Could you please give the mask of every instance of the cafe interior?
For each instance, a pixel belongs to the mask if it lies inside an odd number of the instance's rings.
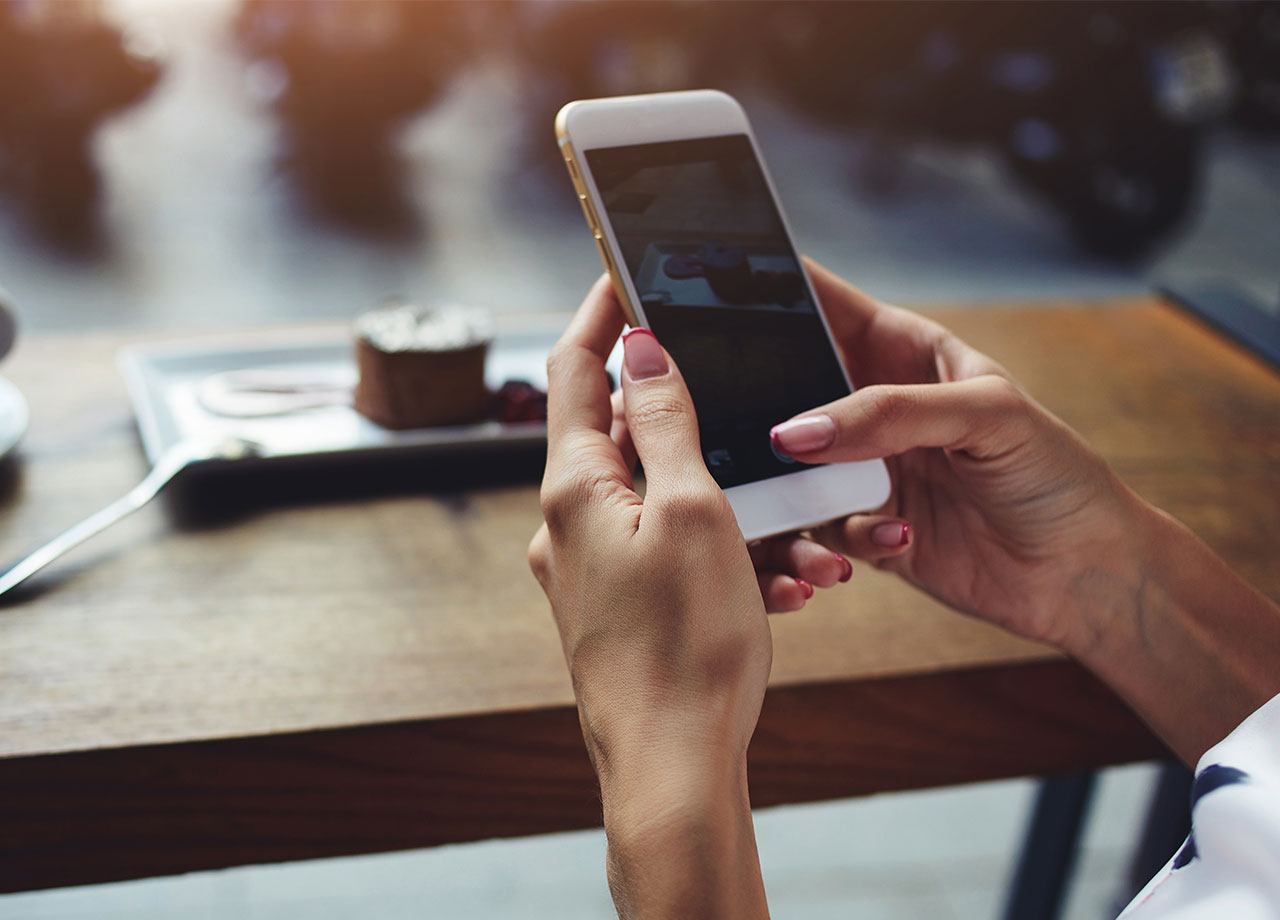
[[[554,115],[569,100],[704,88],[724,89],[743,104],[798,250],[878,298],[930,316],[994,358],[1095,447],[1137,492],[1181,520],[1264,595],[1280,600],[1280,57],[1278,2],[818,2],[814,0],[0,0],[0,558],[0,884],[0,919],[612,917],[601,806],[555,624],[526,558],[546,453],[546,355],[603,267],[556,142]],[[856,563],[853,578],[772,623],[773,675],[748,757],[757,847],[774,917],[1110,919],[1176,851],[1188,833],[1191,772],[1108,688],[1059,652],[961,615],[888,574]],[[446,335],[491,335],[472,414],[448,417],[454,390],[425,378],[407,416],[369,408],[386,394],[360,338],[430,313]]]

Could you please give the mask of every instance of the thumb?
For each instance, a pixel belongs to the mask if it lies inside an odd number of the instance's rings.
[[[1032,434],[1031,402],[1013,382],[998,375],[984,375],[961,381],[935,384],[869,386],[772,428],[771,440],[775,449],[806,462],[833,462],[862,460],[892,456],[923,446],[961,450],[980,458],[990,458],[1022,445]]]
[[[622,385],[626,421],[637,455],[644,468],[648,495],[657,498],[677,490],[686,491],[691,482],[711,481],[701,453],[698,425],[693,403],[684,381],[674,363],[649,329],[637,326],[623,335],[624,351]]]

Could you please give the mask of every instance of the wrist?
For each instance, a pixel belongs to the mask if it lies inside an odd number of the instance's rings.
[[[1065,649],[1104,681],[1141,716],[1190,765],[1280,689],[1275,661],[1280,649],[1280,610],[1233,572],[1208,546],[1176,519],[1136,498],[1137,506],[1128,519],[1126,545],[1072,584],[1078,626]]]
[[[708,815],[750,807],[745,756],[716,755],[703,751],[654,750],[623,756],[616,754],[606,763],[596,762],[606,823],[629,837],[643,838],[650,831],[661,833],[666,826],[696,823]]]
[[[1117,504],[1116,511],[1102,527],[1089,552],[1079,560],[1067,585],[1059,620],[1064,624],[1060,640],[1053,644],[1095,671],[1107,661],[1129,655],[1142,638],[1145,593],[1154,587],[1151,583],[1172,538],[1177,522],[1129,491]]]
[[[618,681],[625,693],[615,692],[615,686],[603,681],[577,680],[578,706],[584,739],[603,788],[615,784],[629,786],[641,779],[682,775],[692,780],[712,772],[722,779],[735,769],[745,770],[746,750],[759,713],[760,700],[755,694],[706,692],[699,688],[687,688],[681,692],[645,692],[636,690],[637,681]]]
[[[709,761],[701,757],[655,758],[622,762],[600,776],[608,849],[608,875],[620,916],[668,917],[754,917],[767,915],[751,818],[745,758]]]
[[[704,736],[697,738],[669,734],[659,739],[631,735],[606,745],[595,745],[591,751],[600,786],[606,828],[627,840],[642,841],[649,835],[667,835],[673,828],[697,824],[736,809],[749,811],[745,747],[735,751]]]

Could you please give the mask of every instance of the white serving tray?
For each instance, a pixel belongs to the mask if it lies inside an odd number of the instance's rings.
[[[354,383],[356,375],[351,335],[339,330],[329,333],[274,334],[261,340],[194,341],[137,346],[122,349],[117,359],[134,407],[145,453],[152,463],[175,444],[239,439],[254,445],[246,457],[265,459],[405,450],[444,450],[527,445],[545,440],[546,427],[544,422],[504,423],[493,420],[471,425],[393,431],[380,427],[346,405],[330,405],[263,417],[239,418],[220,415],[207,410],[196,394],[200,383],[212,375],[230,371],[256,369],[314,370],[326,377],[345,377]],[[498,331],[486,362],[486,382],[495,389],[507,380],[520,379],[546,389],[545,355],[563,331],[562,323]],[[608,368],[618,380],[618,351],[609,359]]]

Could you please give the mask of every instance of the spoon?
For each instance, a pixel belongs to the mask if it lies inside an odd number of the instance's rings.
[[[219,441],[210,443],[185,441],[177,443],[162,453],[143,480],[123,496],[67,530],[34,551],[0,575],[0,597],[5,594],[76,546],[144,506],[181,471],[196,463],[212,460],[233,460],[256,454],[261,446],[242,438],[229,437]]]

